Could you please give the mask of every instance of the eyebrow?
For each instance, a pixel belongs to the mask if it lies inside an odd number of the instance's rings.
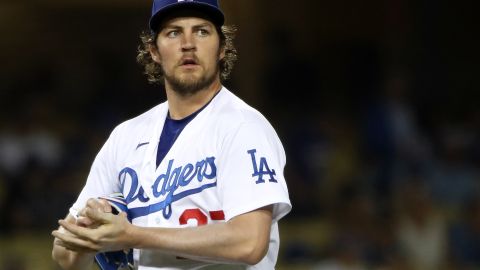
[[[208,23],[203,23],[196,25],[192,26],[193,29],[197,29],[206,27],[211,28],[213,27]],[[173,24],[169,24],[171,25],[167,25],[162,29],[183,29],[184,27],[179,25]]]

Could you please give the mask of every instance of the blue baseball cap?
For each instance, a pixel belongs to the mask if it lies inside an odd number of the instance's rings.
[[[152,15],[149,22],[149,26],[152,31],[155,31],[161,21],[166,15],[175,10],[184,9],[189,9],[198,10],[206,14],[210,18],[215,25],[220,26],[224,24],[224,16],[223,12],[219,8],[218,0],[154,0],[152,8]]]

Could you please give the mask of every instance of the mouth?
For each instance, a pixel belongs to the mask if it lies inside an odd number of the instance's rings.
[[[181,62],[180,66],[189,67],[193,67],[198,65],[197,61],[193,58],[184,58]]]

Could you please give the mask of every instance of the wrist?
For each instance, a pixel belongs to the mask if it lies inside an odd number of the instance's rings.
[[[137,225],[130,224],[127,228],[126,234],[128,238],[127,240],[127,244],[129,248],[139,248],[139,247],[141,240],[141,232],[140,227],[136,226]]]
[[[95,252],[81,252],[69,251],[62,247],[54,247],[52,255],[53,260],[57,262],[59,266],[64,269],[88,269],[92,265],[94,260]]]

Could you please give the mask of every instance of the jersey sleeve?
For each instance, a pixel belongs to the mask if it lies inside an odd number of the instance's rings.
[[[115,151],[116,129],[112,133],[103,146],[95,158],[90,170],[86,183],[76,201],[70,209],[70,214],[76,218],[78,212],[85,206],[88,199],[93,198],[97,198],[101,196],[105,196],[116,192],[120,192],[120,188],[115,169]]]
[[[242,124],[227,135],[222,145],[221,155],[219,155],[217,181],[219,195],[222,200],[226,220],[229,220],[235,216],[255,210],[268,205],[273,205],[273,221],[276,222],[291,210],[287,187],[283,172],[285,164],[285,155],[283,147],[273,128],[267,123],[250,122]]]

